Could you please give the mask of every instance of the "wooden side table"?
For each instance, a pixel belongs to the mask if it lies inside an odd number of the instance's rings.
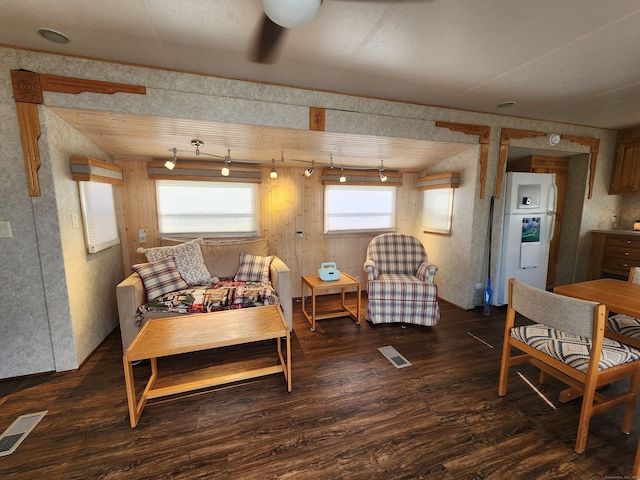
[[[311,330],[315,332],[315,322],[322,319],[335,318],[349,316],[359,325],[359,321],[361,309],[361,288],[359,280],[341,271],[340,279],[331,281],[322,281],[318,275],[302,276],[301,282],[302,306],[302,312],[304,316],[311,325]],[[319,292],[339,288],[341,291],[341,310],[319,314],[316,313],[316,293]],[[345,288],[357,287],[357,307],[355,312],[345,305]],[[311,314],[305,310],[305,286],[311,290],[311,297],[312,301]]]

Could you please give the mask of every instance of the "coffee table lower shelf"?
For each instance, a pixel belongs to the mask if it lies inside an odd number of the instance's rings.
[[[268,306],[168,318],[147,321],[123,356],[125,380],[131,427],[136,427],[148,400],[169,396],[283,372],[287,385],[287,390],[291,392],[291,357],[290,334],[279,306]],[[195,379],[198,372],[194,372],[193,381],[184,381],[171,385],[154,388],[158,376],[157,357],[193,352],[260,341],[275,338],[279,364],[271,366],[247,370],[229,374]],[[139,400],[137,399],[131,362],[149,358],[151,365],[151,374]],[[285,338],[285,350],[282,349],[282,338]]]

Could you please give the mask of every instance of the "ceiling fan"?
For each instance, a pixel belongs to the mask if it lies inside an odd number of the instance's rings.
[[[317,15],[324,0],[261,0],[261,5],[264,12],[262,23],[251,54],[251,61],[258,63],[268,64],[276,61],[279,48],[289,28],[300,28],[310,23]],[[369,2],[379,1],[393,3],[389,0],[362,0]],[[411,1],[422,1],[420,0],[407,0]]]

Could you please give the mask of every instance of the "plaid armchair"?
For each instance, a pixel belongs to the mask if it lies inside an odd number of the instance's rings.
[[[368,276],[368,298],[365,318],[372,323],[411,323],[428,326],[434,326],[439,322],[440,316],[438,301],[437,286],[433,281],[438,269],[436,265],[428,262],[426,252],[422,244],[417,238],[407,235],[394,233],[375,236],[368,246],[364,268]]]

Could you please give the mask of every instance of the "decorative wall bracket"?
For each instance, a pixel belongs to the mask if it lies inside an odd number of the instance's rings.
[[[48,91],[73,94],[84,92],[111,94],[118,92],[140,94],[146,94],[146,88],[142,86],[131,85],[36,73],[24,70],[11,70],[14,98],[16,103],[28,185],[30,196],[40,196],[38,173],[41,164],[38,143],[41,132],[37,104],[44,104],[42,91]]]
[[[495,198],[500,199],[501,186],[506,169],[508,150],[511,139],[534,138],[547,135],[547,133],[534,131],[522,130],[503,128],[501,131],[501,138],[499,158],[495,190]]]
[[[487,126],[475,125],[438,121],[435,122],[436,127],[440,127],[447,128],[453,131],[459,131],[471,135],[478,135],[481,148],[480,157],[480,180],[481,184],[480,189],[480,198],[483,199],[485,195],[486,185],[486,178],[488,162],[489,145],[491,132],[491,127]]]
[[[599,146],[600,140],[592,137],[583,137],[567,135],[562,135],[561,138],[568,140],[574,143],[578,143],[582,145],[590,147],[590,161],[589,184],[588,199],[592,199],[594,181],[596,169],[597,159],[599,151]]]

